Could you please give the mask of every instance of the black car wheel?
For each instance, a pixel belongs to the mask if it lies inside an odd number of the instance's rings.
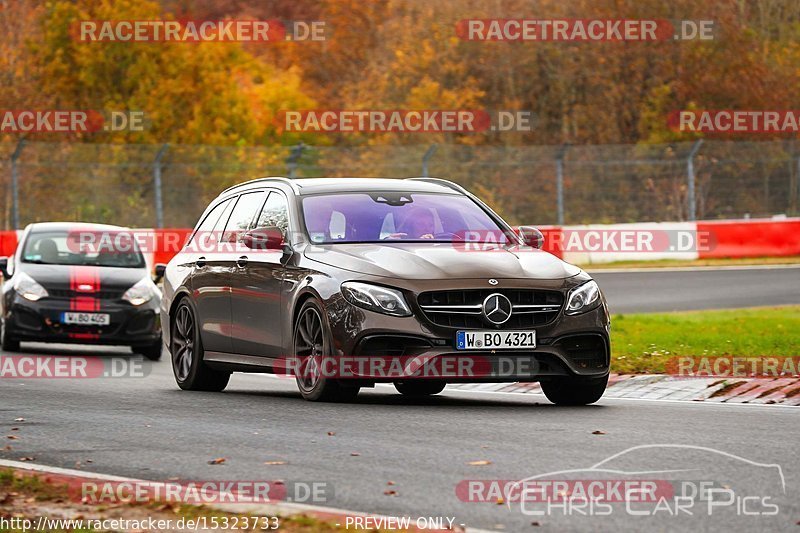
[[[155,343],[151,345],[147,346],[137,346],[133,347],[133,352],[142,355],[149,360],[154,361],[160,360],[162,354],[162,350],[163,346],[160,340]]]
[[[296,382],[303,398],[312,401],[346,401],[355,398],[360,390],[359,386],[348,386],[323,375],[323,362],[326,357],[331,357],[331,352],[330,336],[323,318],[321,307],[315,300],[309,299],[303,305],[298,314],[294,329],[293,339],[294,355],[296,359]]]
[[[170,349],[173,371],[178,385],[181,389],[203,391],[222,391],[228,384],[231,372],[219,371],[209,368],[203,361],[204,352],[193,305],[187,297],[180,302],[172,320]]]
[[[7,331],[4,319],[2,322],[2,326],[0,326],[0,346],[3,351],[8,351],[15,352],[20,350],[20,341],[13,339],[8,336]]]
[[[580,377],[563,377],[541,382],[541,388],[546,397],[552,402],[557,405],[567,405],[572,406],[592,404],[599,400],[602,396],[606,388],[608,380],[608,375],[600,378]]]
[[[445,381],[433,380],[417,380],[415,381],[399,381],[394,383],[396,390],[403,395],[407,396],[418,397],[429,396],[437,394],[443,391],[446,385]]]

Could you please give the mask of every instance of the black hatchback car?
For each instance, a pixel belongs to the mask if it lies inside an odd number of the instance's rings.
[[[2,329],[0,337],[3,350],[17,351],[21,341],[116,345],[126,345],[151,360],[159,359],[162,351],[160,317],[161,293],[151,277],[145,260],[130,231],[117,226],[67,223],[39,223],[29,225],[24,231],[14,256],[0,259],[0,266],[4,279],[2,290]]]
[[[540,249],[543,235],[533,227],[512,228],[478,198],[454,183],[436,179],[299,179],[265,178],[224,190],[206,209],[187,244],[166,266],[161,315],[178,386],[191,390],[223,390],[232,371],[279,373],[295,377],[302,396],[309,400],[345,400],[378,382],[393,383],[402,395],[424,396],[441,392],[447,383],[539,381],[547,398],[558,404],[588,404],[600,399],[608,381],[610,355],[608,310],[600,289],[587,273]]]

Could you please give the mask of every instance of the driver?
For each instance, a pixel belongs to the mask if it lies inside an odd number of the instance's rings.
[[[435,229],[435,219],[433,213],[430,209],[422,207],[415,207],[409,211],[400,227],[401,232],[390,235],[389,238],[398,238],[407,237],[413,239],[434,239]]]

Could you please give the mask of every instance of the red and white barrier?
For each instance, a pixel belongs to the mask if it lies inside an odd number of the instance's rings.
[[[677,260],[691,260],[711,258],[734,258],[800,256],[800,218],[777,218],[773,219],[758,219],[685,222],[644,223],[568,226],[548,226],[540,228],[545,236],[545,250],[571,263],[590,264],[624,261]]]
[[[557,226],[538,226],[545,236],[543,249],[571,263],[588,264],[671,259],[678,260],[690,260],[710,258],[730,258],[800,256],[800,218],[776,218],[770,219],[731,220],[688,222],[639,223],[600,225]],[[149,266],[168,262],[183,246],[192,230],[188,228],[161,229],[141,228],[133,230],[144,240],[139,242]],[[21,231],[0,231],[0,256],[9,256],[14,254]]]
[[[800,255],[800,218],[788,218],[784,219],[727,220],[717,221],[702,221],[697,223],[697,232],[707,232],[713,236],[713,249],[701,254],[699,258],[738,257],[761,257],[772,256],[776,257]]]

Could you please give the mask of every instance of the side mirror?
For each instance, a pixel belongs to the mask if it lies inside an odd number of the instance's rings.
[[[242,243],[248,248],[255,250],[274,250],[283,251],[284,239],[283,232],[277,227],[271,226],[269,227],[259,228],[248,231],[242,237]]]
[[[538,249],[542,248],[544,244],[544,237],[541,231],[532,226],[520,226],[517,230],[525,245]]]
[[[156,263],[154,270],[155,274],[153,279],[154,283],[158,284],[164,276],[166,271],[167,265],[160,263]]]
[[[8,264],[9,258],[7,257],[0,257],[0,272],[1,272],[4,279],[9,279],[10,277],[9,273],[8,272]]]

